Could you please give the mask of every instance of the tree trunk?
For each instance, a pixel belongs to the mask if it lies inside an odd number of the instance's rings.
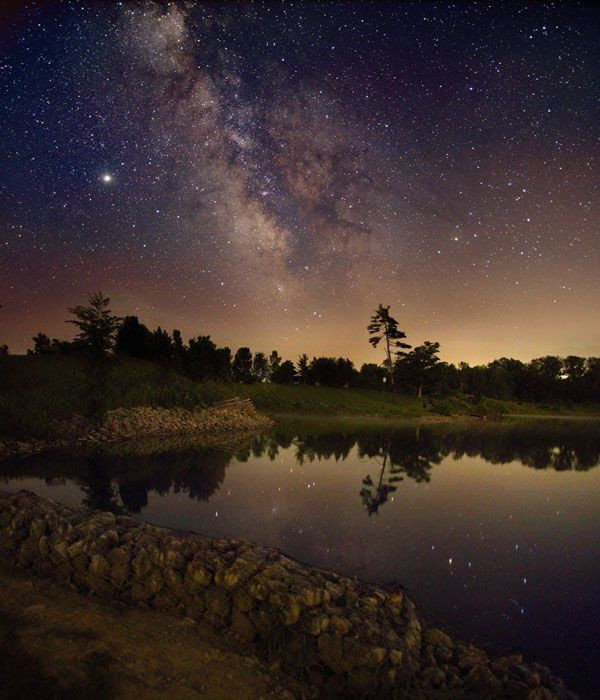
[[[391,392],[394,393],[394,382],[390,348],[388,330],[387,326],[386,324],[385,331],[386,345],[388,365],[388,371],[390,378]]]
[[[419,386],[418,393],[418,398],[421,399],[422,397],[422,392],[423,386],[422,382]]]

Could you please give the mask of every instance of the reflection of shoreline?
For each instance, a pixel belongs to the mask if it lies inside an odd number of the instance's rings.
[[[59,486],[72,479],[86,494],[84,504],[97,509],[138,513],[147,505],[149,491],[163,495],[172,490],[200,501],[208,501],[223,482],[227,466],[233,458],[241,462],[264,456],[275,461],[280,450],[292,447],[297,464],[319,460],[345,461],[354,449],[373,466],[363,479],[360,497],[369,514],[375,514],[405,477],[419,483],[429,481],[434,466],[446,458],[479,457],[492,464],[503,464],[518,461],[530,468],[563,471],[584,471],[597,467],[600,462],[600,433],[594,423],[564,423],[550,421],[546,423],[508,423],[492,426],[406,425],[396,429],[371,429],[313,434],[282,430],[257,437],[251,436],[231,442],[220,438],[199,441],[190,438],[152,439],[34,455],[0,462],[0,478],[38,477],[50,485]]]
[[[76,450],[56,450],[19,459],[6,460],[0,463],[0,476],[7,479],[33,477],[43,479],[49,486],[72,480],[86,495],[82,504],[94,509],[122,512],[138,513],[148,504],[148,493],[153,491],[163,496],[171,490],[201,501],[207,501],[224,481],[226,468],[233,456],[247,459],[251,437],[237,438],[233,444],[220,438],[199,441],[190,437],[163,439],[155,438],[83,448]]]
[[[594,423],[567,424],[550,422],[544,425],[537,423],[507,423],[499,425],[440,426],[414,425],[396,429],[355,431],[343,433],[325,433],[295,439],[300,463],[310,454],[310,459],[343,459],[355,445],[361,456],[370,457],[382,456],[382,447],[387,446],[393,463],[422,475],[447,456],[458,460],[464,456],[478,456],[493,464],[502,464],[519,461],[526,466],[538,469],[546,469],[584,471],[597,467],[600,463],[600,433]]]

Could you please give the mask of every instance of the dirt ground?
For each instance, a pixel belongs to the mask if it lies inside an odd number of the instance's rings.
[[[143,700],[155,698],[228,700],[270,698],[289,700],[310,696],[308,688],[270,669],[254,657],[245,655],[235,643],[188,619],[178,619],[162,613],[114,606],[59,587],[51,582],[22,576],[0,567],[0,696],[4,699],[51,700],[55,699],[102,700],[113,698]]]

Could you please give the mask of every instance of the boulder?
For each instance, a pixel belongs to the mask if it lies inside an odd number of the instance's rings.
[[[465,678],[464,682],[466,687],[470,690],[482,694],[500,693],[502,685],[489,668],[481,663],[473,666]]]
[[[275,608],[282,622],[286,627],[297,622],[300,617],[301,607],[296,596],[288,593],[271,593],[269,600],[270,604]]]

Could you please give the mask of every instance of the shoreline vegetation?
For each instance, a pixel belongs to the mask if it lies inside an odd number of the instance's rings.
[[[491,656],[473,644],[461,642],[429,624],[403,588],[386,589],[301,563],[271,549],[239,539],[212,539],[190,532],[179,532],[149,525],[125,516],[62,505],[23,491],[11,495],[0,493],[0,550],[6,563],[21,572],[51,578],[60,585],[117,604],[170,614],[237,639],[247,654],[261,658],[274,670],[280,670],[316,688],[317,696],[414,698],[451,697],[515,697],[530,700],[575,698],[549,669],[516,653],[504,656]]]
[[[439,359],[440,343],[427,341],[413,348],[387,306],[378,305],[367,328],[369,344],[385,352],[382,364],[366,363],[358,370],[349,358],[312,357],[302,353],[296,363],[283,359],[275,349],[269,355],[241,346],[233,356],[229,347],[219,347],[206,335],[184,341],[180,331],[150,330],[134,316],[118,317],[110,312],[110,299],[100,291],[88,296],[88,304],[67,309],[73,318],[66,320],[80,331],[73,341],[52,339],[40,332],[33,339],[34,347],[24,356],[11,356],[6,345],[0,347],[0,436],[21,440],[62,440],[73,424],[81,423],[81,432],[98,436],[110,429],[110,417],[117,410],[138,412],[151,410],[164,412],[153,433],[158,434],[170,423],[183,421],[193,430],[193,414],[238,397],[250,401],[265,415],[302,414],[317,416],[367,415],[388,418],[438,420],[440,416],[469,416],[483,419],[499,419],[504,415],[600,415],[600,358],[543,356],[526,363],[506,357],[477,367],[450,364]]]
[[[505,401],[460,395],[418,397],[357,388],[343,388],[295,384],[290,385],[267,383],[241,384],[223,381],[196,381],[152,362],[131,358],[119,358],[111,362],[104,400],[107,412],[94,428],[89,427],[83,417],[88,411],[88,389],[85,360],[74,356],[2,356],[0,364],[0,440],[7,442],[36,442],[71,441],[93,433],[97,439],[111,439],[111,430],[124,437],[108,417],[118,411],[123,422],[135,424],[137,415],[147,409],[153,416],[154,427],[140,431],[146,435],[198,430],[200,424],[188,418],[200,413],[207,417],[209,409],[218,411],[218,405],[238,397],[252,400],[254,421],[247,418],[233,425],[241,431],[265,429],[268,422],[258,414],[280,421],[292,418],[351,424],[357,421],[381,422],[412,421],[434,422],[510,418],[558,417],[600,418],[600,404],[563,404]],[[223,429],[218,421],[212,425],[214,433]],[[173,421],[180,426],[165,428],[165,424]],[[207,433],[211,429],[200,426],[200,432]],[[73,432],[73,425],[79,425],[79,434]],[[132,433],[140,434],[139,428]]]
[[[600,417],[600,402],[588,404],[524,402],[475,397],[457,393],[451,395],[421,397],[350,387],[344,388],[298,384],[255,383],[247,384],[214,380],[199,381],[186,377],[169,367],[162,367],[150,361],[125,357],[112,360],[104,398],[106,410],[150,408],[164,410],[198,412],[234,398],[251,399],[257,411],[272,418],[313,416],[322,420],[354,421],[358,418],[373,420],[409,420],[438,421],[454,419],[513,417]],[[85,358],[55,355],[46,356],[29,355],[0,357],[0,437],[18,440],[43,440],[62,439],[61,427],[88,413],[88,381]]]

